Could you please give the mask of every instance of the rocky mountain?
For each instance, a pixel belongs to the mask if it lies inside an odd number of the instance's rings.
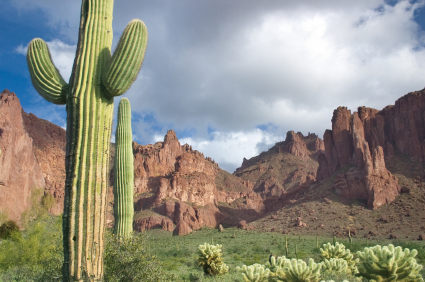
[[[260,214],[265,209],[260,196],[252,190],[252,184],[223,171],[212,159],[193,149],[187,144],[181,145],[174,131],[169,130],[163,141],[152,145],[141,145],[133,143],[135,177],[135,230],[149,229],[158,225],[177,234],[185,234],[204,226],[215,227],[221,222],[233,219],[235,210],[243,219],[245,210]],[[6,90],[0,93],[0,211],[7,213],[10,219],[19,221],[23,212],[31,207],[31,192],[37,188],[44,188],[44,195],[54,200],[49,212],[56,215],[62,214],[63,209],[65,174],[65,129],[23,111],[16,94]],[[113,191],[110,185],[108,200],[109,204],[107,218],[108,224],[113,225]],[[110,176],[110,183],[113,183],[113,160],[115,149],[111,145]]]
[[[399,194],[401,190],[397,179],[386,167],[386,160],[390,161],[395,154],[403,154],[409,156],[412,161],[423,162],[425,150],[425,89],[420,91],[410,93],[397,100],[394,106],[388,106],[380,111],[371,108],[359,107],[357,112],[353,113],[345,108],[340,107],[334,111],[332,122],[332,130],[327,130],[324,135],[325,152],[319,155],[318,181],[320,181],[329,177],[344,167],[345,171],[339,173],[333,185],[334,191],[346,198],[354,198],[367,200],[368,206],[374,209],[384,204],[392,202]]]
[[[135,178],[135,217],[134,224],[135,230],[161,228],[179,235],[187,234],[204,226],[216,227],[220,224],[258,230],[310,234],[322,234],[342,236],[352,229],[360,236],[374,236],[372,230],[379,228],[376,236],[403,236],[407,234],[417,234],[425,227],[420,224],[425,214],[420,207],[425,203],[425,116],[425,89],[407,94],[396,101],[395,106],[387,106],[381,111],[361,106],[355,114],[342,106],[335,110],[332,119],[332,130],[327,130],[322,141],[317,135],[288,132],[285,141],[276,143],[272,148],[249,160],[244,159],[241,167],[231,174],[223,170],[211,159],[187,145],[181,145],[173,130],[168,131],[163,141],[152,145],[141,145],[133,143]],[[65,175],[64,165],[65,151],[65,129],[23,111],[15,94],[5,90],[0,95],[0,211],[7,212],[10,218],[18,221],[23,212],[31,206],[31,192],[38,187],[44,188],[44,195],[55,200],[49,212],[57,215],[62,213]],[[113,225],[113,194],[110,186],[107,224]],[[110,179],[113,179],[113,166],[114,146],[111,146]]]
[[[234,175],[243,179],[252,184],[254,191],[260,194],[264,200],[275,198],[283,199],[288,198],[299,188],[314,183],[318,167],[317,155],[324,150],[324,143],[317,135],[313,134],[306,136],[299,132],[289,131],[286,136],[285,141],[276,143],[273,147],[257,156],[248,160],[244,158],[243,162],[241,167],[236,169]]]
[[[14,93],[6,90],[0,93],[0,192],[0,211],[7,214],[9,218],[14,220],[19,221],[23,212],[29,208],[31,204],[31,193],[34,188],[39,187],[45,187],[45,178],[43,177],[42,170],[33,149],[33,140],[25,129],[23,124],[22,109],[19,100]]]

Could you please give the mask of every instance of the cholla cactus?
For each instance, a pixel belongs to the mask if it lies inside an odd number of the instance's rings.
[[[282,270],[287,260],[285,256],[279,257],[277,257],[271,256],[269,260],[265,265],[266,268],[270,270],[269,279],[268,281],[271,282],[275,282],[279,281],[277,277],[277,274],[278,270]]]
[[[418,253],[414,248],[411,252],[407,247],[403,252],[401,246],[395,247],[391,244],[383,247],[379,245],[372,247],[366,247],[363,252],[357,252],[359,259],[358,267],[359,273],[358,275],[373,281],[383,282],[390,281],[396,281],[423,282],[423,278],[419,273],[423,266],[417,264],[415,257]]]
[[[291,282],[320,282],[320,277],[321,263],[317,264],[310,257],[308,265],[302,260],[298,259],[298,260],[294,259],[290,260],[286,258],[284,268],[277,271],[277,275],[280,281]]]
[[[270,269],[267,269],[264,265],[258,264],[248,266],[244,265],[241,267],[237,267],[236,269],[241,272],[242,272],[243,280],[246,282],[265,282],[269,281]]]
[[[321,262],[322,266],[322,272],[326,272],[324,273],[330,272],[347,273],[351,273],[351,271],[346,260],[339,258],[330,258],[329,260],[327,259]]]
[[[336,282],[333,280],[322,280],[319,282]],[[348,280],[344,280],[341,282],[350,282]]]
[[[358,260],[358,259],[354,260],[354,256],[353,255],[350,251],[349,249],[345,249],[345,247],[342,243],[335,242],[335,245],[330,244],[332,243],[323,244],[323,248],[320,248],[321,254],[321,258],[324,259],[329,259],[334,258],[339,259],[343,259],[347,261],[348,267],[353,274],[357,273],[357,269],[356,264]]]
[[[203,245],[199,245],[198,250],[198,258],[199,266],[202,266],[205,274],[210,275],[214,275],[212,276],[223,274],[228,272],[228,268],[223,261],[222,254],[222,245],[211,245],[206,243]]]

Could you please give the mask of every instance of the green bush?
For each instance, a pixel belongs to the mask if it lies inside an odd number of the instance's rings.
[[[0,239],[6,239],[10,238],[13,232],[19,232],[19,228],[16,222],[12,220],[8,220],[0,226]]]
[[[211,245],[207,243],[202,244],[204,245],[199,245],[198,250],[198,260],[199,266],[202,266],[205,274],[213,276],[223,274],[228,272],[228,268],[223,261],[222,254],[222,245]]]
[[[7,240],[3,240],[0,249],[0,281],[31,281],[40,282],[61,281],[62,255],[62,245],[61,218],[46,217],[42,220],[34,221],[30,224],[25,232],[19,233],[12,233],[11,237]]]
[[[133,233],[132,236],[127,236],[123,237],[114,235],[110,232],[106,232],[106,243],[104,265],[104,279],[108,282],[121,282],[144,281],[148,282],[153,281],[157,282],[168,281],[169,277],[163,271],[161,262],[149,252],[146,242],[147,242],[145,233]]]

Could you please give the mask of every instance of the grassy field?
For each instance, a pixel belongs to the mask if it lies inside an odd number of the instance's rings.
[[[320,262],[319,249],[324,243],[332,242],[333,238],[310,236],[294,236],[273,232],[246,231],[234,228],[227,228],[223,233],[215,229],[204,228],[185,236],[174,236],[169,232],[157,229],[146,232],[144,237],[134,242],[143,244],[143,247],[133,246],[124,253],[113,253],[117,257],[122,256],[126,258],[147,259],[153,263],[154,267],[147,262],[138,267],[144,267],[148,271],[163,272],[171,277],[171,281],[216,281],[227,282],[242,281],[242,275],[236,271],[236,266],[249,265],[256,263],[263,264],[268,261],[270,255],[284,256],[306,260],[312,257],[316,262]],[[26,230],[10,239],[0,241],[0,281],[60,281],[60,273],[62,254],[61,217],[44,216],[41,220],[33,221]],[[198,246],[204,243],[217,244],[222,244],[224,262],[229,266],[229,273],[216,277],[206,277],[196,262]],[[417,261],[421,264],[425,264],[425,245],[423,241],[412,240],[398,241],[381,239],[375,240],[360,238],[354,238],[351,244],[347,238],[335,238],[338,242],[342,243],[354,253],[368,246],[393,244],[405,248],[418,249]],[[111,267],[123,268],[126,262],[116,262],[115,257],[111,257]],[[351,277],[323,277],[321,278],[339,281]],[[107,244],[108,254],[118,248]],[[288,254],[286,254],[286,240],[288,247]],[[158,260],[162,266],[162,271],[160,270]],[[130,268],[130,276],[134,272]],[[352,276],[348,281],[354,281]],[[116,281],[129,281],[127,280],[112,280]],[[421,274],[425,276],[424,269]],[[57,277],[52,279],[44,277]],[[148,280],[152,281],[164,281],[162,280]]]
[[[241,274],[236,271],[236,266],[249,265],[256,263],[264,264],[271,254],[279,256],[286,255],[285,236],[287,239],[289,252],[286,258],[296,258],[306,260],[312,257],[316,262],[320,261],[320,251],[316,244],[320,247],[325,243],[332,242],[333,238],[328,238],[312,236],[293,236],[270,232],[248,231],[234,228],[230,228],[221,233],[216,229],[203,229],[184,236],[174,236],[169,232],[161,230],[151,230],[147,232],[148,238],[148,248],[163,262],[165,271],[172,275],[174,281],[243,281]],[[204,277],[201,268],[197,266],[196,257],[197,247],[206,242],[212,244],[222,244],[224,261],[229,267],[229,273],[220,277]],[[336,241],[342,243],[354,253],[368,246],[393,244],[405,248],[418,249],[417,261],[422,264],[425,262],[425,244],[420,241],[369,240],[362,238],[353,238],[351,245],[347,238],[336,238]],[[424,270],[421,275],[425,276]]]

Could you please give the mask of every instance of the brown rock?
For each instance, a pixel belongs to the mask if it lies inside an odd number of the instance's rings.
[[[308,155],[307,146],[304,140],[303,139],[304,136],[300,133],[296,133],[293,131],[288,131],[286,137],[286,139],[283,146],[279,148],[279,152],[287,152],[293,155],[302,159],[306,159]]]
[[[377,110],[361,107],[352,116],[350,111],[345,108],[339,107],[334,113],[332,131],[326,131],[324,136],[325,144],[325,154],[319,155],[319,166],[317,174],[318,180],[322,180],[334,173],[340,167],[350,163],[354,166],[344,173],[337,176],[332,187],[335,192],[346,199],[363,199],[368,201],[368,206],[374,209],[384,204],[390,203],[399,195],[400,189],[397,178],[386,169],[383,148],[385,144],[384,131],[384,119],[382,115],[378,114]],[[336,150],[338,158],[335,157]]]
[[[410,187],[406,186],[402,186],[400,192],[402,193],[406,193],[407,194],[411,193],[411,191]]]
[[[243,220],[239,222],[237,227],[240,229],[242,229],[246,230],[247,228],[247,224],[245,220]]]
[[[398,239],[398,236],[394,234],[390,234],[389,237],[389,239]]]
[[[31,113],[30,114],[22,113],[25,129],[33,141],[33,150],[42,171],[43,176],[45,180],[45,194],[51,194],[56,201],[49,211],[55,215],[59,215],[63,213],[64,190],[66,174],[65,171],[65,157],[66,135],[66,131],[62,128],[45,120],[39,118]]]
[[[133,226],[134,226],[134,230],[139,232],[143,231],[148,230],[159,228],[170,232],[174,230],[173,222],[169,218],[165,217],[151,216],[135,220]]]
[[[420,234],[418,238],[418,240],[425,240],[425,234]]]
[[[189,234],[193,231],[186,222],[187,221],[181,221],[179,222],[173,232],[173,235],[183,236]]]
[[[22,115],[22,109],[18,98],[15,93],[4,90],[0,95],[0,194],[0,210],[8,212],[9,219],[16,221],[20,220],[22,213],[30,207],[31,203],[30,199],[31,193],[34,188],[45,188],[45,182],[41,169],[34,154],[33,147],[33,141],[25,130]]]

